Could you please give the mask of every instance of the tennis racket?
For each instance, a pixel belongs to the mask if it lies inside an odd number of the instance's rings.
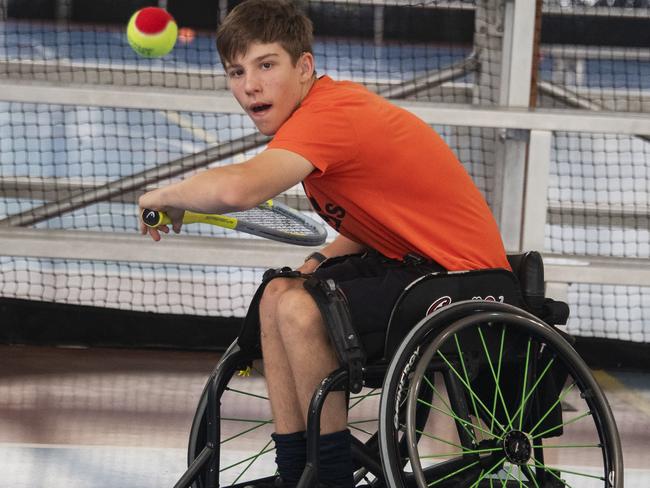
[[[263,204],[245,211],[228,213],[224,215],[198,213],[186,211],[183,218],[183,224],[200,223],[205,223],[228,229],[239,231],[273,240],[291,244],[306,246],[318,246],[325,242],[327,234],[324,226],[303,214],[277,201],[269,200]],[[143,209],[141,218],[144,224],[153,228],[163,225],[171,224],[171,220],[164,212],[148,209]]]

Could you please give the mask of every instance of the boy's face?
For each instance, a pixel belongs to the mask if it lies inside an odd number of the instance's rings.
[[[279,43],[264,44],[260,43],[252,43],[245,54],[237,56],[226,67],[230,89],[241,106],[251,118],[260,132],[266,135],[273,135],[289,117],[307,94],[313,82],[314,62],[311,53],[304,53],[294,66],[288,53]]]

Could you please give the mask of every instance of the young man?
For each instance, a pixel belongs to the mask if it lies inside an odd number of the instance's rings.
[[[220,213],[250,208],[302,182],[315,211],[339,232],[338,238],[310,257],[298,270],[324,278],[333,278],[346,297],[354,325],[370,358],[379,355],[391,307],[405,286],[419,275],[436,270],[465,270],[508,266],[500,235],[486,202],[450,149],[428,125],[359,85],[315,76],[311,23],[295,6],[282,0],[248,0],[233,9],[217,31],[217,47],[228,76],[231,92],[262,133],[274,136],[267,149],[244,163],[211,169],[180,182],[142,195],[139,207],[164,210],[172,217],[174,231],[179,232],[184,210]],[[276,278],[265,288],[259,307],[263,359],[275,424],[276,458],[281,479],[277,486],[294,487],[305,465],[305,423],[308,404],[318,383],[339,365],[317,306],[303,287],[303,279]],[[321,482],[326,486],[345,488],[353,486],[344,393],[330,394],[323,410],[321,429]],[[142,226],[142,232],[159,241],[159,231]]]

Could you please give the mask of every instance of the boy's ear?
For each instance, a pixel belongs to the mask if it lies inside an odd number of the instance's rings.
[[[306,79],[310,79],[312,76],[315,68],[314,63],[314,59],[313,54],[307,52],[302,54],[299,63],[301,71],[301,75]]]

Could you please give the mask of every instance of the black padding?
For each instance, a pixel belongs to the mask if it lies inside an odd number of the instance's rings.
[[[543,259],[539,253],[535,251],[530,251],[525,253],[509,255],[507,257],[512,269],[513,273],[519,281],[523,297],[529,311],[538,316],[542,314],[545,300],[545,289]]]
[[[432,273],[424,276],[416,280],[407,287],[398,300],[393,310],[388,326],[384,351],[384,359],[389,359],[407,332],[423,318],[438,309],[453,303],[465,300],[484,300],[505,303],[525,308],[518,281],[512,273],[504,269],[490,269],[460,272]]]
[[[304,283],[305,290],[311,295],[320,311],[341,365],[348,369],[348,392],[357,393],[363,388],[363,370],[366,360],[366,355],[358,334],[354,328],[347,303],[344,296],[333,280],[321,280],[311,275]]]

